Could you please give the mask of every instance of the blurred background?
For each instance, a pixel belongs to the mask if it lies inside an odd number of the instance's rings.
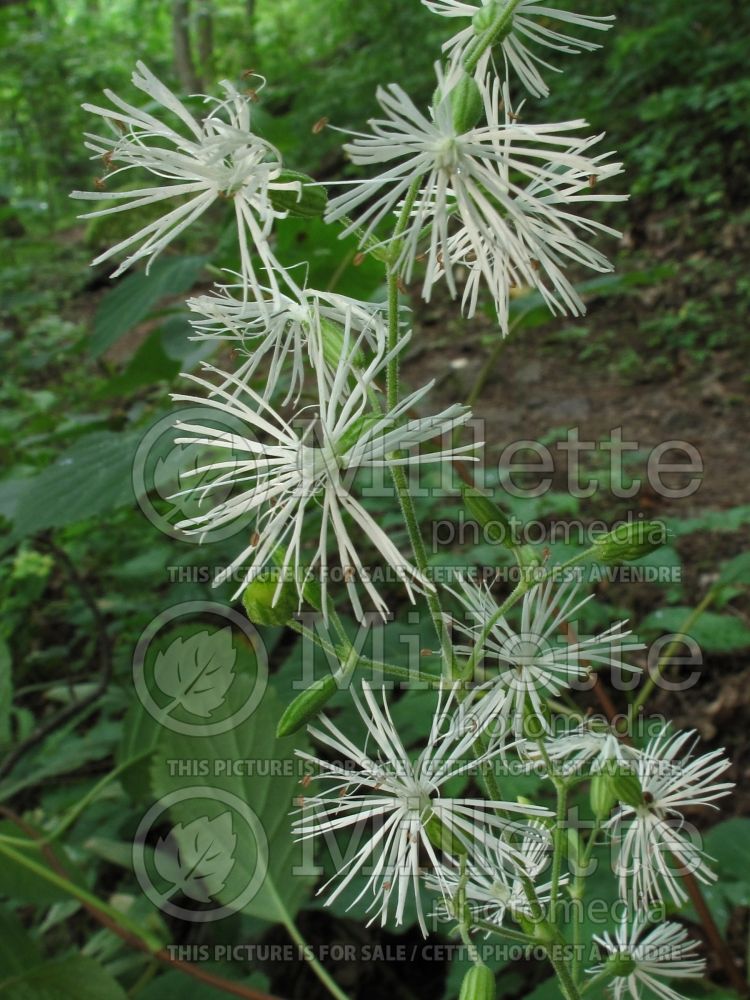
[[[164,941],[188,944],[287,941],[283,915],[249,912],[216,925],[184,924],[161,913],[145,898],[131,871],[130,844],[154,791],[143,756],[159,739],[133,692],[133,651],[143,631],[164,609],[196,601],[230,602],[231,588],[211,589],[209,568],[225,565],[238,551],[237,535],[197,546],[173,527],[185,512],[172,503],[180,458],[172,444],[169,393],[212,352],[189,340],[184,295],[207,290],[218,268],[236,266],[232,222],[218,206],[157,261],[147,279],[139,270],[112,282],[108,265],[92,269],[88,261],[136,228],[133,215],[81,222],[68,192],[93,189],[103,169],[83,148],[82,132],[99,129],[81,103],[104,103],[103,88],[141,103],[129,80],[138,58],[180,94],[215,93],[218,82],[253,70],[268,79],[255,110],[255,127],[283,151],[287,164],[327,181],[352,176],[335,130],[312,133],[318,119],[356,130],[376,111],[375,88],[396,80],[421,103],[431,98],[434,60],[453,24],[407,0],[0,0],[0,152],[0,342],[2,353],[0,521],[0,832],[32,840],[56,830],[54,851],[34,854],[39,863],[120,910]],[[423,304],[416,286],[406,292],[415,330],[404,372],[413,389],[436,377],[435,403],[469,399],[486,424],[488,481],[508,511],[546,526],[644,515],[667,523],[671,540],[647,564],[663,570],[662,579],[601,580],[596,615],[628,618],[647,642],[677,630],[693,634],[704,653],[699,679],[689,690],[658,691],[647,707],[699,732],[708,746],[727,745],[738,789],[719,815],[699,818],[723,881],[706,894],[712,918],[746,978],[750,876],[748,705],[750,701],[750,517],[747,392],[750,216],[750,8],[739,0],[595,0],[584,12],[619,16],[599,51],[557,59],[550,99],[528,102],[521,113],[531,122],[585,117],[627,165],[614,187],[631,198],[597,214],[624,235],[598,243],[616,265],[611,277],[578,276],[589,313],[581,319],[551,318],[531,292],[516,290],[510,335],[503,343],[488,302],[470,324],[444,295]],[[6,857],[0,867],[0,994],[34,999],[55,982],[57,997],[220,997],[221,991],[143,956],[107,928],[80,896]],[[381,268],[320,223],[289,220],[278,227],[277,254],[285,264],[309,260],[310,284],[368,299],[384,295]],[[353,997],[455,997],[463,966],[445,961],[330,961],[340,985]],[[342,903],[322,914],[307,884],[287,905],[312,944],[417,942],[414,926],[399,935],[362,928]],[[497,462],[506,444],[527,439],[540,441],[556,455],[553,488],[529,503],[505,492],[506,472]],[[303,963],[236,960],[206,965],[216,974],[289,998],[326,995]],[[668,496],[648,482],[648,458],[664,442],[687,442],[702,457],[702,482],[685,496]],[[499,996],[544,999],[559,995],[538,963],[497,962]],[[266,628],[273,687],[284,705],[300,655],[292,637]],[[583,455],[584,472],[600,482],[592,497],[571,496],[562,443],[573,428],[592,445]],[[489,542],[471,550],[457,537],[432,551],[437,565],[497,565],[505,557]],[[617,437],[627,442],[626,479],[642,483],[626,498],[613,488],[610,455]],[[695,996],[732,997],[725,956],[710,956],[711,985],[698,985]],[[430,496],[419,501],[423,522],[454,523],[459,499]],[[372,507],[396,541],[407,542],[390,504]],[[197,635],[201,615],[166,634],[162,646]],[[400,625],[386,629],[391,660],[404,656]],[[419,711],[406,697],[400,714],[417,738]],[[549,545],[553,561],[573,555],[575,540]],[[690,907],[682,914],[707,941],[706,922]],[[96,785],[117,766],[123,771],[99,793]],[[676,471],[668,481],[677,493],[687,474]]]

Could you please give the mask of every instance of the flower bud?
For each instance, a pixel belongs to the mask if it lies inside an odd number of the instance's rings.
[[[479,35],[483,34],[490,29],[492,25],[501,12],[505,5],[503,0],[489,0],[489,2],[479,8],[473,17],[472,21],[472,25],[476,34]]]
[[[465,975],[460,989],[459,1000],[494,1000],[496,993],[494,974],[485,964],[473,966]]]
[[[325,188],[315,182],[313,178],[301,173],[284,169],[280,174],[277,183],[294,184],[298,186],[289,190],[282,190],[274,189],[269,191],[269,198],[275,211],[284,212],[293,217],[306,218],[317,218],[323,215],[327,206],[328,198]]]
[[[608,818],[618,799],[609,775],[604,773],[598,773],[592,776],[589,793],[591,808],[595,818],[601,820]]]
[[[630,767],[615,761],[609,761],[600,772],[594,775],[591,780],[590,793],[592,810],[597,818],[602,819],[608,817],[615,803],[619,801],[635,808],[643,805],[644,801],[643,790],[637,775]]]
[[[265,626],[282,626],[290,621],[299,608],[299,599],[296,587],[291,581],[285,581],[280,585],[277,580],[258,578],[250,583],[243,592],[242,599],[248,618],[255,624]]]
[[[605,565],[636,560],[650,554],[665,543],[667,532],[664,526],[657,522],[641,522],[624,524],[595,540],[596,558]]]
[[[470,131],[475,128],[482,115],[484,108],[483,98],[479,87],[472,75],[464,74],[450,93],[453,126],[457,134],[461,135]]]
[[[334,675],[329,674],[322,678],[317,679],[312,685],[294,699],[283,713],[277,725],[276,736],[281,738],[294,734],[316,716],[336,692],[339,685],[339,678],[338,673]]]
[[[514,548],[512,529],[511,523],[504,511],[491,500],[474,487],[464,486],[462,490],[464,504],[468,512],[484,529],[485,536],[490,542],[503,545],[510,549]]]

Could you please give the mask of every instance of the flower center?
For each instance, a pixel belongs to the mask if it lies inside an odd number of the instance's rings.
[[[335,480],[341,465],[341,460],[331,444],[327,442],[321,447],[312,447],[301,445],[299,452],[299,470],[304,482],[311,485],[324,478]]]
[[[461,159],[461,151],[460,144],[455,137],[448,137],[440,144],[435,151],[435,164],[437,168],[445,171],[450,174],[454,174],[458,172]]]

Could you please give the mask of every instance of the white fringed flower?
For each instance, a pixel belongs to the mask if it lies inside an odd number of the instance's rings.
[[[324,604],[327,590],[329,535],[333,536],[350,599],[358,619],[363,614],[355,583],[358,578],[379,613],[385,618],[388,610],[359,554],[360,539],[367,539],[404,584],[411,599],[414,591],[435,588],[400,552],[388,534],[350,491],[359,470],[380,470],[381,476],[392,466],[460,459],[477,445],[415,453],[421,444],[449,433],[470,419],[470,411],[456,404],[434,416],[406,419],[407,412],[419,404],[431,387],[431,383],[401,400],[397,407],[387,412],[373,411],[370,396],[390,357],[405,346],[409,337],[403,337],[395,351],[389,354],[381,343],[375,356],[364,369],[357,368],[365,333],[355,341],[344,340],[338,369],[331,381],[320,365],[316,369],[317,399],[288,422],[252,389],[230,375],[210,368],[232,392],[195,376],[186,376],[209,392],[209,398],[178,394],[173,399],[199,405],[227,414],[248,427],[246,436],[192,423],[175,425],[188,436],[178,438],[179,444],[200,444],[240,455],[190,471],[189,475],[211,480],[179,495],[191,493],[209,500],[212,490],[234,489],[229,498],[179,525],[179,529],[201,534],[241,518],[256,529],[249,544],[216,579],[217,585],[241,571],[244,576],[235,596],[262,573],[277,548],[286,548],[274,600],[278,599],[285,580],[292,574],[300,596],[315,567],[319,568]],[[310,551],[303,550],[303,527],[317,508],[321,517],[317,546]]]
[[[110,168],[108,179],[133,168],[143,168],[159,178],[158,184],[133,190],[73,192],[72,197],[101,203],[106,206],[82,217],[93,218],[142,207],[175,198],[180,204],[94,259],[96,265],[124,251],[131,251],[112,276],[117,276],[141,258],[151,260],[220,198],[233,203],[239,236],[243,277],[255,292],[259,287],[251,255],[256,251],[276,291],[278,274],[285,273],[267,243],[275,219],[285,215],[273,208],[270,195],[274,191],[293,191],[300,195],[299,184],[280,181],[282,165],[277,149],[250,132],[250,96],[241,93],[225,80],[222,84],[226,94],[225,100],[205,99],[215,104],[210,113],[199,122],[180,101],[142,62],[137,62],[132,83],[184,127],[180,131],[146,111],[129,104],[108,89],[105,94],[114,106],[113,110],[85,103],[84,109],[103,118],[114,134],[113,139],[88,133],[86,146]]]
[[[532,822],[524,829],[517,853],[509,861],[507,847],[502,841],[491,842],[470,854],[463,871],[458,861],[443,867],[440,877],[431,874],[424,879],[428,887],[443,894],[443,899],[438,908],[438,914],[444,919],[455,918],[455,901],[461,891],[475,918],[501,925],[506,915],[531,917],[530,907],[521,877],[521,873],[533,881],[537,898],[542,907],[550,901],[551,882],[537,884],[537,879],[549,863],[552,850],[552,839],[549,830],[542,823]],[[568,877],[563,876],[559,884],[567,885]]]
[[[638,669],[622,660],[625,654],[643,648],[643,644],[630,638],[632,632],[623,630],[625,623],[616,623],[600,634],[568,642],[562,633],[594,595],[579,600],[577,583],[573,580],[557,584],[551,579],[539,584],[523,596],[519,628],[514,627],[504,616],[498,617],[499,606],[488,589],[463,579],[458,580],[459,588],[450,590],[462,605],[469,623],[453,621],[455,630],[469,640],[469,645],[456,646],[457,652],[467,656],[477,655],[485,668],[498,668],[498,675],[481,688],[486,692],[482,707],[495,721],[495,733],[500,739],[510,733],[519,739],[523,737],[525,715],[531,710],[542,722],[546,699],[558,695],[575,681],[587,675],[591,666],[605,666],[632,671]]]
[[[708,884],[717,878],[707,865],[705,854],[695,842],[688,838],[683,812],[687,808],[712,804],[731,790],[733,783],[718,780],[730,765],[721,748],[696,757],[691,756],[698,739],[693,731],[671,733],[666,727],[632,763],[643,793],[643,804],[636,806],[621,803],[618,813],[605,824],[620,845],[614,869],[619,878],[621,896],[640,908],[663,899],[660,882],[677,905],[689,898],[680,883],[681,869],[692,872],[695,877]]]
[[[338,366],[343,339],[351,341],[362,335],[367,346],[374,350],[387,339],[383,316],[385,306],[369,304],[341,295],[300,288],[294,297],[281,293],[274,303],[271,289],[262,289],[263,299],[250,301],[236,297],[231,293],[240,286],[219,286],[214,293],[188,299],[188,307],[199,317],[190,321],[197,339],[232,342],[245,358],[234,376],[235,383],[226,382],[222,387],[238,393],[237,383],[249,383],[262,363],[268,365],[262,397],[267,400],[274,394],[282,375],[289,375],[289,383],[283,404],[299,398],[305,378],[306,363],[313,367],[323,365],[326,372],[332,372]]]
[[[567,773],[575,774],[586,768],[594,775],[610,764],[628,765],[639,755],[639,751],[621,739],[613,728],[603,723],[585,721],[569,732],[558,734],[546,741],[545,747],[547,756]]]
[[[507,86],[503,95],[498,81],[484,83],[483,94],[486,123],[459,135],[454,126],[450,94],[460,80],[460,69],[449,69],[447,77],[438,66],[438,93],[444,95],[433,107],[428,118],[420,112],[401,88],[395,85],[377,92],[386,117],[369,122],[373,135],[358,135],[344,147],[355,164],[383,168],[375,178],[354,182],[348,191],[328,201],[327,219],[355,218],[344,234],[362,227],[362,246],[377,227],[419,185],[403,238],[400,267],[409,280],[423,240],[426,272],[422,295],[429,300],[434,283],[444,277],[453,296],[457,295],[455,267],[466,266],[470,272],[463,296],[464,308],[471,316],[476,308],[480,282],[485,282],[495,302],[503,332],[507,332],[507,302],[512,284],[537,288],[552,310],[581,314],[586,308],[561,268],[572,262],[603,273],[612,269],[606,258],[583,241],[577,232],[618,234],[610,228],[578,216],[577,205],[591,201],[615,201],[621,197],[594,193],[594,185],[621,172],[622,164],[608,161],[609,154],[590,156],[589,151],[602,137],[583,137],[572,134],[588,125],[582,120],[537,125],[521,123],[511,109]]]
[[[525,88],[535,97],[547,97],[549,89],[539,70],[561,71],[551,65],[534,50],[534,46],[568,54],[575,54],[600,48],[600,44],[572,36],[549,26],[551,21],[561,22],[562,26],[603,31],[609,30],[615,20],[614,16],[598,17],[571,12],[540,4],[532,0],[508,0],[515,7],[508,32],[500,43],[507,70],[512,68]],[[423,4],[435,13],[450,18],[472,18],[482,9],[494,4],[494,0],[422,0]],[[456,61],[460,61],[472,42],[477,37],[473,26],[469,23],[443,46]],[[489,49],[479,64],[480,71],[486,67],[490,54]],[[532,44],[532,48],[527,47],[526,40]],[[501,9],[505,4],[496,5]]]
[[[586,970],[594,976],[608,969],[616,974],[611,987],[614,1000],[630,997],[634,1000],[641,1000],[643,986],[663,1000],[683,1000],[683,995],[674,990],[665,980],[682,980],[699,978],[704,974],[705,961],[697,955],[698,943],[690,938],[684,926],[674,922],[666,922],[645,933],[647,921],[640,918],[629,929],[627,921],[622,923],[613,938],[608,932],[593,939],[608,956],[608,961]]]
[[[450,797],[445,794],[445,783],[495,757],[496,750],[476,759],[473,747],[482,730],[475,715],[471,698],[459,704],[455,689],[441,693],[425,748],[413,759],[409,756],[393,723],[384,695],[381,706],[366,681],[362,685],[364,702],[352,691],[354,702],[367,732],[366,749],[360,749],[325,716],[308,730],[330,752],[333,761],[320,759],[298,750],[298,756],[315,764],[320,773],[312,779],[324,782],[325,790],[301,800],[301,815],[293,827],[299,840],[336,835],[340,830],[352,830],[354,852],[320,892],[337,883],[326,902],[331,904],[359,873],[367,876],[365,885],[354,902],[372,896],[370,908],[384,925],[394,899],[395,922],[401,924],[409,895],[415,894],[420,927],[427,934],[419,891],[423,851],[437,882],[447,892],[451,868],[434,842],[458,844],[464,851],[479,849],[492,840],[506,865],[519,855],[511,843],[512,835],[521,836],[525,827],[510,817],[550,815],[547,809],[515,803]]]

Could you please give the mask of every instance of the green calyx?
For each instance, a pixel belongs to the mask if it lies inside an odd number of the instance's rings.
[[[241,597],[249,620],[255,624],[265,626],[283,626],[292,619],[299,606],[299,598],[296,586],[290,581],[279,582],[272,578],[267,579],[259,578],[249,584]]]
[[[626,952],[619,952],[610,956],[606,963],[607,972],[614,977],[626,977],[632,974],[636,966],[636,963],[632,956]]]
[[[495,976],[485,964],[476,964],[466,973],[462,982],[458,1000],[494,1000],[496,995]]]

